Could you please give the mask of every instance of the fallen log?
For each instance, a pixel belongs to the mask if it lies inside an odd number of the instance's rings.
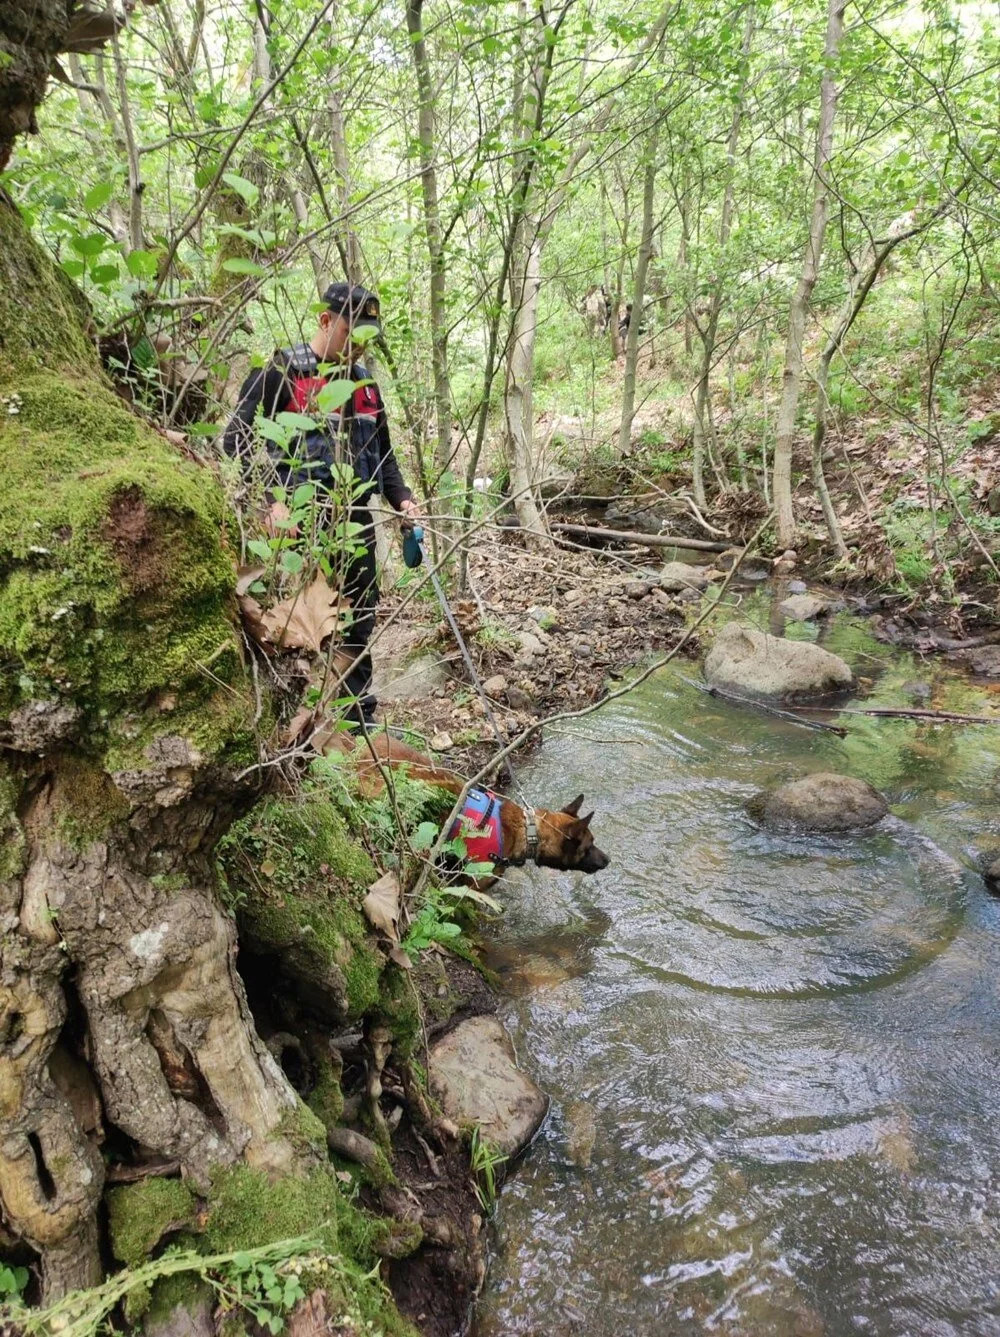
[[[549,526],[554,533],[564,533],[581,537],[615,540],[651,547],[674,547],[702,551],[723,553],[730,550],[734,544],[659,534],[646,534],[636,531],[618,530],[556,521]]]

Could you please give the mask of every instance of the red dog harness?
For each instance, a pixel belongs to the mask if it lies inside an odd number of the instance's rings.
[[[461,838],[465,843],[469,861],[498,863],[504,861],[503,833],[500,815],[502,799],[486,788],[474,787],[468,794],[463,808],[448,833],[448,839]]]

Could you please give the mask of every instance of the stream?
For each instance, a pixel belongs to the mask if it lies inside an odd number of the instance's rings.
[[[494,1223],[495,1248],[474,1331],[478,1337],[621,1337],[705,1333],[795,1337],[843,1334],[1000,1334],[1000,905],[974,869],[1000,852],[1000,728],[843,716],[848,738],[810,731],[712,698],[682,681],[700,670],[684,660],[593,716],[553,729],[518,777],[535,802],[556,807],[584,789],[597,842],[613,859],[609,870],[590,878],[538,870],[512,872],[502,890],[506,913],[488,952],[504,993],[501,1011],[523,1066],[552,1097],[548,1120],[502,1192]],[[870,703],[991,713],[998,698],[941,662],[925,662],[871,639],[863,621],[842,615],[821,632],[823,645],[849,660]],[[776,835],[758,828],[744,807],[755,792],[818,769],[864,777],[887,795],[894,815],[869,832],[838,837]],[[758,592],[740,615],[774,630],[769,597]],[[816,627],[797,624],[787,634],[815,638]]]

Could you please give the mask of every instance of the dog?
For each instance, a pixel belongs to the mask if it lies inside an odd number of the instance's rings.
[[[593,811],[581,817],[582,793],[559,811],[526,808],[485,788],[472,788],[463,809],[448,834],[449,840],[461,835],[471,860],[493,863],[497,871],[533,862],[538,866],[593,874],[609,866],[609,857],[597,847],[590,829]],[[340,732],[330,744],[356,759],[362,792],[373,798],[385,789],[384,768],[406,767],[406,775],[459,796],[466,787],[463,779],[399,739],[384,733],[368,734],[364,738]],[[476,879],[476,886],[483,886],[494,879]]]

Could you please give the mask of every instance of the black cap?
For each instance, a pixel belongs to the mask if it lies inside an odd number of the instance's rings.
[[[358,285],[352,285],[345,282],[338,282],[330,284],[322,298],[326,306],[335,314],[344,316],[352,327],[356,325],[373,325],[377,333],[381,334],[379,300],[376,294]]]

